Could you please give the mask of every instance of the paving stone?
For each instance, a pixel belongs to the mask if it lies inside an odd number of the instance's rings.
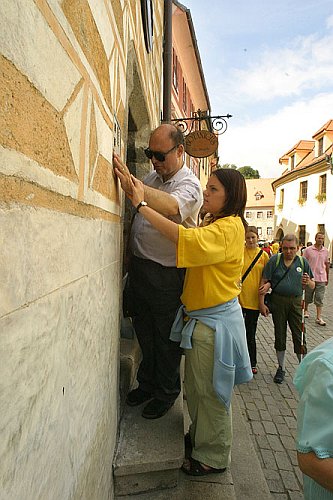
[[[295,449],[291,450],[288,449],[287,452],[291,461],[291,462],[293,465],[298,467],[297,453]]]
[[[267,450],[263,449],[265,450],[261,450],[261,454],[264,466],[265,467],[268,469],[272,470],[277,469],[277,466],[274,454],[271,450]]]
[[[268,441],[266,436],[256,435],[255,438],[257,445],[259,449],[266,449],[270,450],[271,448],[271,447]]]
[[[304,500],[304,496],[303,493],[295,491],[290,491],[289,493],[288,491],[289,499],[292,500]]]
[[[288,500],[288,498],[289,498],[287,494],[273,493],[272,496],[275,500]]]
[[[280,480],[280,475],[278,471],[276,470],[271,469],[263,468],[263,472],[267,481],[269,479],[274,480]]]
[[[287,425],[289,428],[290,429],[296,429],[297,427],[297,422],[295,417],[291,417],[285,416],[285,420]]]
[[[271,421],[272,419],[272,417],[270,413],[266,410],[260,410],[260,414],[261,420]]]
[[[249,410],[256,411],[257,409],[257,408],[254,402],[250,401],[252,402],[246,402],[246,406],[245,404],[247,410]]]
[[[294,398],[292,399],[288,398],[285,400],[288,405],[291,409],[297,409],[298,401],[297,402]]]
[[[276,462],[277,462],[278,468],[281,470],[289,470],[289,471],[293,470],[293,467],[289,458],[288,454],[284,451],[278,451],[274,453]]]
[[[261,395],[261,398],[256,400],[256,407],[260,410],[265,411],[267,410],[267,406]]]
[[[251,421],[260,421],[260,415],[258,410],[250,411],[249,409],[247,412],[248,420]]]
[[[301,471],[298,466],[295,466],[294,468],[294,472],[300,485],[301,485],[302,488],[303,486],[303,475]]]
[[[286,406],[282,406],[280,409],[281,416],[282,415],[286,417],[293,417],[293,413],[291,409]]]
[[[285,449],[290,450],[295,450],[295,440],[293,436],[289,436],[281,435],[280,433],[280,438],[283,445]]]
[[[268,479],[267,482],[269,489],[271,493],[283,493],[285,492],[285,488],[282,479],[278,480],[272,480]]]
[[[281,437],[281,441],[282,440],[282,436],[286,437],[290,437],[292,435],[291,431],[288,426],[284,423],[277,423],[275,422],[278,432],[278,433]]]
[[[283,470],[280,472],[282,479],[283,483],[286,489],[287,490],[296,491],[300,491],[300,486],[293,471],[287,471]]]
[[[279,436],[275,435],[267,435],[267,439],[273,451],[283,451],[284,449],[280,439]]]
[[[264,428],[261,422],[259,422],[253,421],[255,422],[251,422],[252,431],[254,435],[265,435],[266,433]]]
[[[262,423],[267,434],[277,434],[277,431],[276,427],[274,423],[270,421],[263,421]]]
[[[276,415],[272,415],[272,419],[273,421],[276,425],[281,424],[285,425],[285,419],[282,415],[274,414]]]

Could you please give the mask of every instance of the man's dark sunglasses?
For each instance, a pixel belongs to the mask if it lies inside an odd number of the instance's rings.
[[[151,150],[150,148],[146,148],[144,151],[146,156],[150,159],[154,158],[152,157],[154,156],[156,160],[160,162],[164,162],[166,158],[167,153],[168,154],[178,147],[178,145],[176,145],[173,147],[168,151],[164,153],[156,151]]]

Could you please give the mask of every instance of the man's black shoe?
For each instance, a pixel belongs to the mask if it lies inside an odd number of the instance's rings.
[[[151,399],[152,399],[152,394],[144,391],[139,388],[137,388],[128,393],[126,401],[127,405],[132,406],[138,406]]]
[[[274,382],[281,385],[284,380],[285,375],[285,371],[279,366],[273,380],[274,380]]]
[[[169,409],[173,406],[174,402],[174,401],[169,402],[157,399],[154,399],[148,403],[144,409],[142,413],[142,417],[149,419],[156,419],[161,417],[167,413]]]

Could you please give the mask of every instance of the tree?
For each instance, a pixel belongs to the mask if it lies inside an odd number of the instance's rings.
[[[226,163],[228,164],[224,164],[220,167],[223,168],[229,168],[237,170],[237,166],[233,164],[230,164]]]
[[[256,170],[249,166],[244,166],[237,169],[245,178],[245,179],[249,179],[253,178],[256,179],[260,178],[260,175],[258,170]]]

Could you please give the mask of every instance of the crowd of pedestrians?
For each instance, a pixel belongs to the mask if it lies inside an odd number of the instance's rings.
[[[185,442],[188,453],[182,467],[184,473],[195,476],[223,473],[229,465],[232,440],[231,401],[234,386],[250,381],[258,372],[256,341],[257,324],[260,313],[266,317],[272,313],[275,341],[274,346],[278,364],[274,382],[282,385],[285,375],[287,325],[291,331],[295,354],[301,364],[294,381],[301,396],[297,445],[300,468],[305,473],[304,489],[309,498],[333,498],[332,477],[333,448],[329,439],[323,440],[324,429],[329,427],[324,415],[332,414],[333,394],[332,346],[329,342],[301,361],[307,353],[305,320],[309,315],[309,305],[314,301],[317,313],[316,325],[325,326],[322,313],[325,288],[328,284],[329,266],[328,253],[323,245],[325,235],[317,233],[314,244],[304,249],[301,256],[295,234],[284,235],[280,243],[276,241],[259,248],[257,229],[245,222],[246,188],[244,177],[235,169],[218,169],[212,172],[203,195],[198,180],[183,163],[184,139],[175,125],[165,124],[152,131],[146,153],[155,170],[142,182],[133,177],[118,155],[114,155],[115,172],[135,211],[130,237],[129,282],[133,321],[142,352],[142,359],[137,376],[138,386],[127,395],[127,404],[134,406],[147,403],[142,412],[143,418],[154,419],[164,416],[172,406],[180,391],[179,365],[183,349],[185,353],[185,387],[191,423]],[[322,433],[313,433],[308,416],[317,409],[321,412]],[[325,405],[320,405],[317,398],[311,399],[311,383],[315,393],[325,395]],[[313,377],[305,382],[309,370],[313,370]],[[202,221],[196,227],[199,211]]]

